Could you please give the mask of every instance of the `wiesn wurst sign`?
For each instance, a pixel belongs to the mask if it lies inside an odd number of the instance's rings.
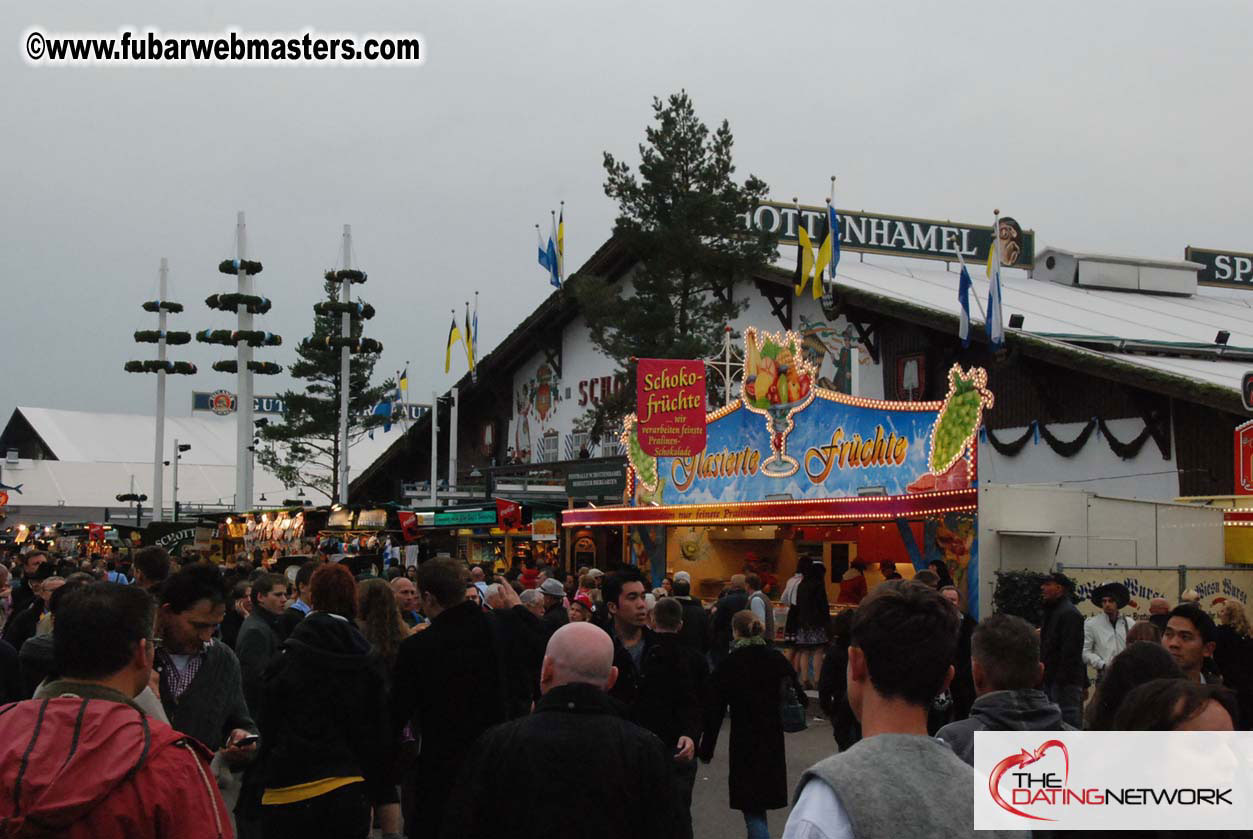
[[[700,360],[639,359],[637,367],[637,423],[639,442],[644,453],[653,456],[690,457],[703,451],[706,444],[706,424],[705,401],[706,393],[705,364]]]

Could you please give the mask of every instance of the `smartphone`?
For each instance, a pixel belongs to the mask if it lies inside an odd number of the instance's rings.
[[[259,735],[255,734],[251,734],[241,738],[233,743],[233,746],[243,748],[258,743],[259,739]]]

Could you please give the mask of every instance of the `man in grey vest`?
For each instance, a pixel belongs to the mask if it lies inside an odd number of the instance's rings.
[[[775,624],[773,604],[767,595],[761,590],[762,586],[760,576],[755,573],[748,573],[745,577],[745,582],[749,593],[748,607],[764,626],[764,636],[768,644],[774,645],[775,641]]]
[[[852,627],[847,675],[849,704],[862,726],[863,739],[844,752],[823,760],[803,773],[783,839],[844,839],[878,837],[930,839],[937,836],[1027,837],[1028,831],[973,831],[973,771],[943,743],[927,736],[927,715],[932,699],[948,687],[954,675],[953,661],[958,641],[959,616],[944,597],[931,588],[910,581],[894,580],[883,583],[861,603]]]

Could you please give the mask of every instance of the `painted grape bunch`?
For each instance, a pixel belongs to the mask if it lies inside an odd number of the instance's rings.
[[[656,458],[644,452],[639,442],[637,431],[633,424],[629,431],[629,446],[630,460],[635,469],[639,482],[646,488],[650,489],[656,486],[658,477],[657,472],[657,463]]]
[[[956,365],[950,372],[950,385],[949,396],[933,430],[930,466],[932,473],[939,474],[946,470],[963,452],[966,442],[978,428],[983,407],[992,407],[993,396],[986,388],[986,372],[979,368],[963,375]]]

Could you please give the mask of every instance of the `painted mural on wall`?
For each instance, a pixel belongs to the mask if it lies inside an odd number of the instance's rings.
[[[811,319],[802,314],[798,317],[802,344],[801,349],[805,358],[815,369],[815,381],[820,388],[849,395],[856,394],[872,398],[881,396],[882,383],[879,367],[861,346],[854,327],[842,316],[831,323],[821,316]]]
[[[541,362],[533,376],[517,385],[514,392],[514,413],[510,459],[522,463],[541,462],[540,441],[559,432],[554,428],[558,407],[563,400],[560,381],[549,364]]]
[[[636,504],[678,505],[767,500],[774,498],[817,499],[854,496],[863,493],[893,496],[970,487],[973,479],[971,463],[983,410],[993,405],[984,369],[950,369],[948,397],[940,403],[889,403],[854,397],[823,389],[816,384],[816,368],[803,351],[803,338],[798,332],[772,333],[745,330],[745,364],[740,400],[709,415],[706,449],[694,457],[649,457],[640,448],[629,416],[623,438],[635,474]]]

